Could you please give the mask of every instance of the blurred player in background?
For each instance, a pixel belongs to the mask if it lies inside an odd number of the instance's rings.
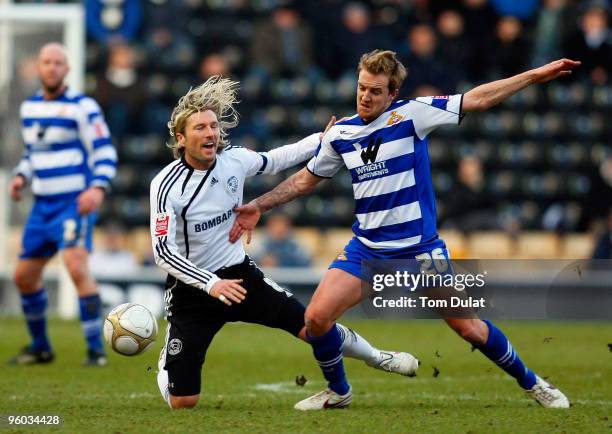
[[[352,175],[357,220],[353,226],[355,236],[331,265],[313,296],[306,312],[307,335],[315,356],[329,385],[328,389],[296,404],[295,409],[315,410],[348,406],[352,399],[352,391],[344,373],[340,337],[334,323],[347,310],[364,299],[360,280],[367,280],[360,265],[363,260],[405,259],[423,261],[448,260],[449,256],[444,241],[438,238],[436,227],[436,210],[427,149],[427,138],[432,131],[442,125],[459,124],[465,112],[482,111],[500,103],[527,86],[570,74],[579,62],[563,59],[509,78],[481,85],[462,95],[431,97],[394,101],[407,72],[393,52],[376,50],[362,56],[358,66],[357,115],[335,124],[325,136],[316,154],[305,167],[269,192],[236,210],[239,214],[231,234],[234,242],[247,230],[247,241],[262,212],[311,192],[322,179],[331,178],[344,165]],[[509,374],[535,399],[545,407],[569,408],[569,401],[560,391],[527,369],[505,335],[489,321],[477,319],[444,319],[451,328]]]
[[[299,142],[261,153],[228,144],[228,130],[238,124],[238,114],[234,108],[238,83],[214,76],[182,97],[173,111],[168,127],[175,141],[173,148],[177,160],[165,167],[151,182],[151,235],[156,263],[168,273],[165,296],[168,324],[166,342],[159,360],[158,384],[162,395],[171,408],[191,408],[198,403],[201,387],[201,370],[208,347],[216,334],[226,322],[243,321],[282,329],[306,341],[304,321],[305,307],[288,292],[266,276],[246,254],[242,245],[229,243],[229,232],[235,218],[233,210],[242,200],[246,178],[262,174],[273,174],[312,158],[320,141],[320,134],[312,134]],[[412,376],[418,367],[418,361],[410,354],[376,350],[358,334],[339,324],[334,324],[345,355],[362,360],[374,368]]]
[[[44,267],[58,250],[62,250],[65,265],[78,291],[81,323],[87,344],[86,366],[104,366],[107,362],[101,338],[100,298],[88,264],[88,256],[92,246],[92,235],[97,213],[116,171],[117,158],[104,117],[98,105],[93,99],[71,89],[63,82],[70,68],[65,47],[57,43],[49,43],[41,48],[38,59],[38,71],[42,89],[22,104],[21,113],[25,151],[9,187],[11,197],[16,201],[21,200],[23,189],[30,183],[35,198],[33,207],[24,229],[21,252],[14,275],[14,280],[21,294],[22,304],[32,341],[23,351],[9,361],[13,364],[31,364],[52,362],[54,355],[47,333],[46,309],[48,302],[42,279]]]

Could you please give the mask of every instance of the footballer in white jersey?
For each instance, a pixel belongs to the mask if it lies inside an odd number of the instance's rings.
[[[169,124],[170,132],[176,139],[175,155],[178,159],[164,168],[152,181],[150,194],[151,214],[150,228],[156,263],[168,273],[165,298],[168,326],[166,341],[159,362],[158,384],[162,395],[171,408],[194,407],[198,402],[201,385],[201,370],[209,344],[226,322],[244,321],[281,329],[305,340],[304,307],[292,294],[265,276],[245,252],[242,245],[229,242],[229,233],[235,219],[234,208],[242,203],[243,191],[247,178],[263,174],[272,174],[305,161],[313,156],[320,142],[320,133],[314,134],[296,143],[260,153],[227,144],[226,131],[237,123],[237,115],[233,109],[237,84],[228,79],[213,77],[183,97],[175,109]],[[419,362],[411,354],[377,350],[355,332],[339,324],[337,329],[342,338],[345,355],[357,358],[378,369],[413,376]]]

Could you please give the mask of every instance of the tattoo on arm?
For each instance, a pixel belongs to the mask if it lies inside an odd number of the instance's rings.
[[[300,171],[285,180],[272,190],[257,198],[255,201],[262,213],[267,211],[270,209],[288,202],[296,198],[311,192],[315,185],[310,186],[299,182]]]

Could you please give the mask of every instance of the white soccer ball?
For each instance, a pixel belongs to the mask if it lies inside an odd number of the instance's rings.
[[[111,347],[115,351],[120,354],[128,356],[132,356],[140,354],[150,348],[154,343],[157,336],[158,328],[156,319],[146,307],[139,304],[125,303],[114,308],[107,316],[104,323],[104,336],[106,341]]]

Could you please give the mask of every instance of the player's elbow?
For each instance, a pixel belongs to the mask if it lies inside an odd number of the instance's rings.
[[[299,193],[299,196],[303,196],[312,192],[320,181],[320,178],[314,175],[305,168],[300,171],[294,175],[294,186],[295,190]]]

